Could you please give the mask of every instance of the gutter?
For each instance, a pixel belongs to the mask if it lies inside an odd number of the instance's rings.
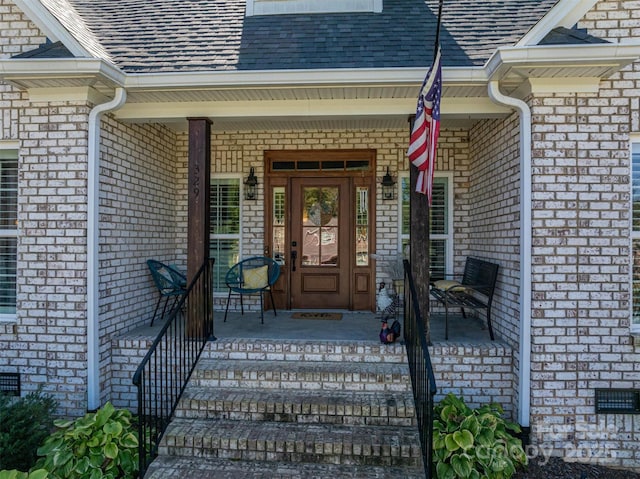
[[[531,210],[532,202],[531,184],[532,180],[531,155],[531,112],[528,105],[522,100],[504,95],[500,92],[498,80],[491,80],[488,85],[488,94],[493,101],[501,105],[512,107],[518,111],[520,116],[520,167],[521,177],[520,181],[521,195],[520,214],[521,218],[520,239],[521,246],[520,259],[521,270],[520,279],[520,337],[519,360],[520,371],[518,386],[518,423],[524,427],[529,427],[530,417],[531,395],[530,389],[531,381],[531,257],[532,241],[531,234],[532,214]]]
[[[99,348],[99,272],[98,256],[99,236],[100,146],[101,117],[104,113],[118,109],[125,104],[127,95],[125,88],[116,88],[114,98],[108,102],[97,105],[90,112],[88,122],[88,150],[87,215],[87,410],[92,411],[99,409],[101,400]]]

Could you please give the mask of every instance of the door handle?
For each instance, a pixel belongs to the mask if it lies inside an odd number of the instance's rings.
[[[291,259],[292,265],[291,269],[292,271],[296,271],[296,266],[297,252],[296,250],[292,250],[291,253]]]

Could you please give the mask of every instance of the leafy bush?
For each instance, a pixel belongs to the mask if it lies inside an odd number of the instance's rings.
[[[503,417],[503,409],[497,404],[485,405],[475,410],[468,407],[463,400],[449,393],[435,408],[433,450],[438,479],[509,479],[515,472],[517,467],[526,465],[528,461],[520,440],[511,434],[520,432],[520,428],[517,424],[506,421]]]
[[[30,473],[18,471],[14,469],[15,470],[4,470],[0,471],[0,479],[48,479],[48,473],[46,470],[40,469],[30,472]]]
[[[94,413],[90,413],[74,421],[59,420],[54,422],[58,430],[53,433],[38,450],[38,454],[42,456],[35,466],[48,471],[48,479],[87,479],[102,478],[107,479],[136,478],[138,470],[138,438],[132,422],[132,414],[127,410],[116,410],[110,402]]]
[[[0,469],[12,469],[27,471],[34,465],[37,459],[37,449],[49,435],[53,429],[53,415],[57,407],[57,403],[53,398],[38,391],[30,393],[22,398],[14,398],[0,393]]]

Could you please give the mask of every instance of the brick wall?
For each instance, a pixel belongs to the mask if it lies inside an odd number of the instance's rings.
[[[460,261],[464,261],[464,257],[471,255],[499,264],[499,273],[492,308],[496,335],[517,351],[519,347],[520,290],[519,286],[520,254],[520,167],[519,116],[514,114],[503,120],[489,120],[477,123],[470,131],[470,144],[469,167],[463,170],[469,187],[465,190],[468,222],[464,230],[463,250],[457,255]]]
[[[20,166],[19,200],[18,297],[18,316],[16,324],[6,325],[0,339],[4,351],[0,361],[1,370],[22,372],[23,390],[29,391],[41,386],[60,402],[60,415],[75,416],[86,412],[86,318],[86,266],[87,121],[89,106],[65,104],[33,105],[19,110]],[[99,286],[101,386],[104,400],[109,399],[111,387],[111,338],[150,321],[158,295],[146,265],[146,259],[153,258],[179,263],[174,219],[176,215],[176,167],[174,147],[175,135],[157,125],[122,125],[105,116],[103,122],[100,217]]]
[[[334,130],[231,132],[217,132],[213,130],[212,137],[212,174],[242,172],[242,181],[248,175],[250,167],[254,167],[259,181],[259,195],[264,195],[264,150],[338,149],[375,149],[377,153],[376,176],[378,185],[388,168],[396,181],[400,172],[407,172],[409,167],[406,152],[408,137],[407,130]],[[457,190],[465,187],[466,178],[460,168],[468,167],[468,133],[464,130],[442,130],[439,145],[438,171],[446,171],[457,168],[454,179],[456,196],[455,221],[464,221],[464,208]],[[395,218],[398,211],[398,202],[384,202],[378,196],[376,208],[377,253],[385,256],[396,254],[399,234],[397,221],[388,221],[390,217]],[[262,202],[244,202],[242,214],[243,220],[243,256],[262,254],[264,242],[264,211]],[[377,282],[386,278],[383,265],[377,264]],[[226,306],[226,294],[222,294],[215,300],[218,308]],[[178,144],[186,145],[186,136],[178,139]],[[186,216],[181,225],[181,231],[186,231]],[[178,174],[181,178],[186,175],[186,168]],[[178,146],[179,151],[185,148]]]
[[[85,104],[62,102],[46,105],[30,105],[26,94],[6,84],[0,84],[0,140],[20,141],[19,160],[17,318],[15,322],[0,324],[0,371],[22,373],[22,389],[27,393],[41,387],[61,401],[60,413],[73,415],[86,411],[85,391],[86,373],[86,206],[86,120],[89,111]],[[0,58],[6,58],[34,48],[44,42],[45,38],[10,1],[0,0]]]
[[[108,400],[112,391],[117,391],[120,386],[120,378],[111,376],[112,339],[137,327],[149,324],[159,296],[146,264],[146,259],[155,259],[186,267],[186,255],[177,255],[177,244],[185,244],[186,232],[183,237],[177,234],[177,217],[179,205],[186,205],[186,183],[182,189],[177,179],[178,168],[187,161],[177,154],[175,133],[163,126],[154,124],[136,125],[124,125],[105,115],[102,122],[101,160],[100,241],[99,262],[100,354],[103,395],[103,400]],[[129,387],[131,380],[130,376],[125,387]]]
[[[515,421],[515,378],[513,349],[503,343],[477,345],[463,344],[452,342],[447,344],[441,343],[433,345],[430,349],[432,364],[438,390],[435,400],[440,401],[446,394],[451,393],[463,398],[469,407],[475,408],[494,402],[500,404],[504,409],[505,417]]]
[[[79,416],[86,411],[86,268],[87,122],[90,106],[83,103],[58,102],[47,104],[31,104],[26,93],[0,83],[0,140],[19,140],[19,230],[16,322],[0,323],[0,371],[21,372],[23,391],[32,391],[41,387],[60,402],[59,415]],[[144,261],[152,257],[177,261],[176,212],[176,187],[175,134],[157,125],[122,125],[105,116],[103,121],[101,194],[100,283],[99,289],[101,385],[106,400],[111,388],[111,338],[149,320],[158,297]],[[0,57],[4,58],[35,48],[46,39],[9,0],[0,0]]]
[[[640,352],[629,335],[630,313],[630,268],[631,254],[629,248],[630,176],[629,132],[638,133],[638,97],[640,93],[640,70],[637,63],[602,83],[598,94],[537,94],[531,101],[533,120],[533,212],[532,403],[532,425],[537,443],[573,460],[587,460],[619,466],[640,467],[639,417],[627,415],[596,415],[594,409],[594,388],[640,388]],[[620,2],[600,1],[579,25],[589,29],[589,33],[616,41],[638,36],[640,2]]]
[[[30,50],[45,42],[46,38],[44,34],[29,20],[25,16],[14,4],[12,0],[0,0],[0,33],[0,58],[7,58]]]

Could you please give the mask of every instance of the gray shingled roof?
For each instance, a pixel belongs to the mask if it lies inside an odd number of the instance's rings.
[[[347,68],[378,68],[425,67],[432,61],[438,0],[384,0],[383,13],[358,13],[262,16],[244,17],[245,0],[45,0],[44,4],[69,3],[115,64],[128,72]],[[549,11],[558,0],[445,0],[441,37],[444,66],[482,66],[498,46],[514,44]],[[63,22],[70,22],[70,16],[61,17],[59,8],[51,11]]]

